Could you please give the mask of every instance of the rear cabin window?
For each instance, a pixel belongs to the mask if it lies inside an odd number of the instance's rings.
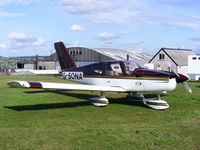
[[[94,70],[94,72],[101,74],[102,74],[103,64],[104,63],[96,63],[92,65],[92,66]]]
[[[110,62],[106,64],[106,70],[105,74],[109,76],[118,76],[122,75],[122,70],[119,63],[114,62]]]

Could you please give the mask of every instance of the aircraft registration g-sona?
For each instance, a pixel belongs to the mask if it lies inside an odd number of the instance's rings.
[[[133,98],[138,98],[142,100],[144,104],[154,109],[166,109],[170,107],[167,102],[160,99],[160,93],[174,90],[178,83],[182,83],[188,92],[191,93],[192,91],[186,82],[188,79],[186,76],[172,72],[156,70],[153,70],[141,67],[135,63],[131,61],[108,61],[95,63],[84,66],[78,67],[76,65],[65,46],[62,42],[58,42],[54,44],[58,57],[60,64],[62,70],[61,73],[64,79],[75,81],[84,84],[69,84],[59,83],[41,82],[19,81],[10,81],[8,84],[12,87],[34,88],[55,89],[76,90],[95,91],[99,91],[100,93],[99,97],[95,97],[90,99],[92,104],[96,106],[105,106],[109,104],[109,102],[105,95],[105,92],[123,92],[128,93],[129,96]],[[154,92],[158,94],[158,100],[147,99],[141,94],[136,94],[139,92]]]

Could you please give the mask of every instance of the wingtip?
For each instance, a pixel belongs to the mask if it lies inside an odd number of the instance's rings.
[[[8,86],[13,87],[22,87],[20,83],[14,80],[13,81],[9,81],[8,84]]]

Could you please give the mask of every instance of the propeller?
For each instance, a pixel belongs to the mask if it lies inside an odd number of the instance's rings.
[[[191,89],[186,81],[189,79],[185,76],[181,74],[179,74],[172,69],[170,70],[177,76],[176,81],[177,79],[177,83],[182,83],[183,86],[186,90],[187,91],[190,93],[192,93],[192,89]]]
[[[192,93],[192,91],[187,82],[185,81],[183,82],[182,83],[182,84],[186,90],[190,93]]]

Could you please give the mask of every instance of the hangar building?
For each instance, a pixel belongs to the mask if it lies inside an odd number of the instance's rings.
[[[70,54],[75,61],[78,67],[79,66],[86,65],[95,62],[99,62],[109,60],[129,60],[134,61],[140,64],[143,64],[148,63],[148,62],[151,58],[151,56],[147,54],[137,51],[121,49],[102,48],[94,48],[76,47],[69,47],[67,48]],[[45,58],[47,60],[51,59],[55,60],[56,59],[57,61],[57,57],[56,53],[52,54],[52,55]]]
[[[69,47],[67,48],[69,52],[69,53],[74,60],[77,66],[81,66],[89,64],[96,62],[98,62],[110,60],[127,60],[134,61],[139,64],[147,64],[151,57],[150,55],[137,51],[121,49],[101,48],[95,48],[75,47]],[[43,58],[38,58],[38,56],[35,57],[28,61],[24,61],[24,60],[18,62],[17,69],[23,69],[50,70],[60,70],[60,67],[56,53],[55,53],[51,55]]]

